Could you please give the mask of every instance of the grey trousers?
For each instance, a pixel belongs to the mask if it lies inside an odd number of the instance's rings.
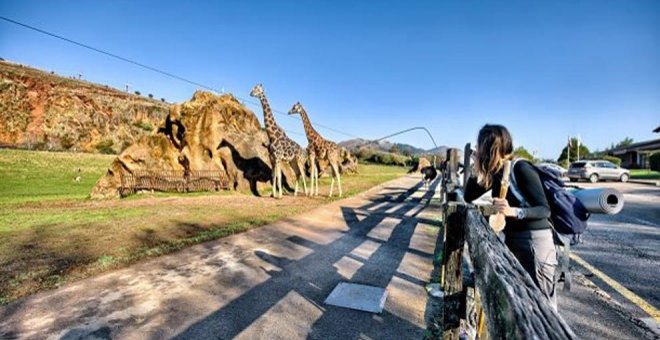
[[[505,243],[531,277],[537,286],[548,299],[552,307],[557,311],[557,301],[555,285],[555,271],[558,265],[557,255],[551,228],[542,230],[534,230],[519,232],[510,232],[505,234]]]

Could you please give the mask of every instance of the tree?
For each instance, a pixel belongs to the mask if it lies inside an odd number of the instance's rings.
[[[649,161],[650,169],[656,171],[660,171],[660,152],[656,152],[652,154],[651,154],[649,158]]]
[[[141,95],[140,91],[135,91],[135,93],[134,91],[135,95],[140,96]]]
[[[153,99],[153,94],[149,93],[151,94],[148,94],[148,97],[151,99]]]
[[[626,147],[630,145],[634,142],[632,138],[627,137],[615,145],[615,148]]]
[[[570,144],[570,158],[567,163],[568,150],[568,146],[564,147],[558,159],[557,158],[558,163],[562,166],[567,167],[569,163],[573,162],[577,160],[578,152],[578,142],[577,138],[572,138]],[[585,159],[590,152],[588,148],[584,144],[580,143],[579,150],[579,154],[581,159]]]
[[[536,161],[533,155],[527,150],[522,146],[518,146],[513,152],[514,157],[522,158],[526,159],[532,162]]]
[[[390,153],[399,154],[400,152],[400,151],[397,145],[395,144],[393,144],[389,151]]]
[[[603,160],[606,160],[612,163],[613,163],[618,166],[621,166],[622,161],[620,158],[613,156],[606,156],[608,155],[601,157]]]

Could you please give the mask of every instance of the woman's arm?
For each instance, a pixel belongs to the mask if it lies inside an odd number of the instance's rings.
[[[523,210],[523,215],[525,219],[542,219],[549,218],[551,214],[551,211],[538,173],[532,164],[526,161],[520,161],[516,163],[514,171],[516,182],[516,186],[527,202],[527,207],[522,208]]]
[[[475,176],[470,176],[468,179],[464,195],[466,202],[471,202],[477,199],[489,190],[479,185]]]

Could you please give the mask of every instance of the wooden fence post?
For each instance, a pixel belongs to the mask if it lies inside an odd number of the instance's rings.
[[[463,169],[463,189],[465,189],[467,185],[468,180],[471,174],[471,170],[470,163],[472,153],[471,144],[472,143],[467,143],[465,146],[464,154]]]
[[[443,339],[459,339],[460,323],[461,316],[465,314],[465,293],[463,289],[463,265],[462,260],[465,237],[465,216],[466,208],[464,204],[453,202],[447,202],[447,219],[444,224],[446,229],[446,237],[444,245],[443,267],[444,271],[444,280],[443,284],[444,298],[444,324]]]

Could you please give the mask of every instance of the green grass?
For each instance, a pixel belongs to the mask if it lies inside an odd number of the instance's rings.
[[[656,180],[660,180],[660,172],[643,169],[632,169],[630,170],[631,178],[634,179],[639,179]]]
[[[88,196],[94,184],[107,170],[115,156],[94,154],[15,150],[0,149],[0,206],[15,203],[54,200],[83,200]],[[74,179],[79,173],[81,177],[80,183],[76,183]]]
[[[338,199],[326,197],[331,179],[325,177],[320,180],[320,196],[312,198],[287,194],[282,200],[255,196],[242,192],[194,193],[190,194],[162,193],[134,195],[126,199],[97,201],[89,200],[88,196],[95,183],[107,170],[115,156],[88,154],[55,153],[0,149],[0,258],[0,305],[45,289],[57,287],[67,282],[131,264],[145,258],[159,256],[199,243],[227,236],[306,211]],[[403,175],[407,168],[376,165],[359,165],[359,175],[342,176],[343,197],[352,196],[376,185]],[[82,178],[80,184],[73,181],[79,167]],[[268,189],[261,194],[269,195]]]

